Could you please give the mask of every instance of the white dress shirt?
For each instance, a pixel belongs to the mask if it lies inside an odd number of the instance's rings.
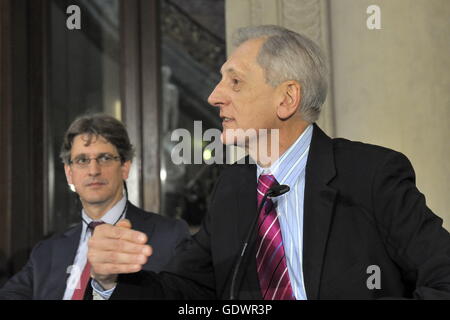
[[[86,213],[84,209],[82,211],[82,230],[79,244],[73,265],[68,267],[67,273],[70,273],[66,285],[65,294],[64,292],[63,300],[71,300],[87,261],[88,244],[88,240],[91,236],[91,232],[87,225],[93,221]],[[126,198],[122,196],[122,199],[115,204],[100,220],[109,224],[115,224],[120,219],[125,218],[126,213],[121,217],[126,205]]]

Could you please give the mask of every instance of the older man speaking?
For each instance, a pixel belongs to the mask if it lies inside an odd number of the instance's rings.
[[[234,164],[225,169],[215,186],[209,211],[200,230],[184,251],[178,253],[170,266],[160,274],[142,271],[142,265],[151,253],[151,248],[139,240],[140,233],[130,229],[110,226],[100,227],[89,243],[89,257],[96,279],[107,289],[113,290],[112,298],[205,299],[212,298],[269,299],[371,299],[391,297],[408,298],[450,298],[450,235],[442,226],[442,221],[426,205],[424,196],[416,188],[413,168],[407,158],[400,153],[381,147],[340,139],[331,139],[315,124],[326,96],[326,63],[317,45],[304,36],[278,26],[261,26],[239,29],[235,43],[236,49],[221,68],[222,78],[209,98],[209,103],[219,109],[223,122],[222,141],[226,144],[238,143],[234,131],[254,129],[258,132],[277,131],[279,156],[269,157],[272,161],[261,163],[256,145],[263,139],[259,134],[253,139],[246,139],[244,144],[255,164]],[[278,185],[289,185],[290,191],[276,198]],[[243,243],[249,243],[241,257]],[[112,246],[114,240],[121,245]]]

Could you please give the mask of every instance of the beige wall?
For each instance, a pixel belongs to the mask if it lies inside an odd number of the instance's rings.
[[[402,152],[410,159],[416,171],[418,188],[426,195],[427,203],[434,212],[444,218],[445,226],[450,230],[450,0],[340,0],[331,2],[331,27],[335,120],[335,135],[339,136],[385,146]],[[381,9],[382,30],[367,30],[365,9],[372,4],[378,4]]]
[[[444,225],[450,230],[450,52],[450,0],[243,0],[226,0],[227,40],[236,27],[268,23],[282,25],[306,34],[315,39],[329,56],[331,63],[331,95],[320,123],[330,135],[386,146],[404,153],[411,161],[416,171],[418,187],[426,196],[428,206],[444,219]],[[367,7],[373,3],[381,7],[381,30],[370,30],[366,27]]]

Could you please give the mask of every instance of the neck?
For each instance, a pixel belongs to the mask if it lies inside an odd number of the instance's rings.
[[[257,140],[252,143],[249,143],[247,150],[250,157],[256,161],[259,166],[265,168],[269,167],[287,151],[295,142],[310,124],[302,120],[290,122],[292,123],[282,125],[278,130],[278,134],[274,131],[266,137],[259,136]]]
[[[120,194],[120,197],[117,197],[112,201],[105,203],[88,203],[82,200],[83,208],[88,216],[93,220],[101,220],[102,217],[112,208],[122,199],[122,194]]]

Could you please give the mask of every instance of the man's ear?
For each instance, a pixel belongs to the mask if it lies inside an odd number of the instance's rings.
[[[129,175],[129,172],[131,168],[131,161],[129,160],[122,163],[122,176],[123,180],[127,180]]]
[[[277,115],[281,120],[285,120],[289,118],[295,114],[300,107],[301,97],[301,85],[296,81],[284,81],[280,86],[280,91],[282,99],[277,109]]]
[[[72,179],[72,170],[70,166],[66,164],[64,164],[64,169],[66,177],[68,184],[73,184]]]

